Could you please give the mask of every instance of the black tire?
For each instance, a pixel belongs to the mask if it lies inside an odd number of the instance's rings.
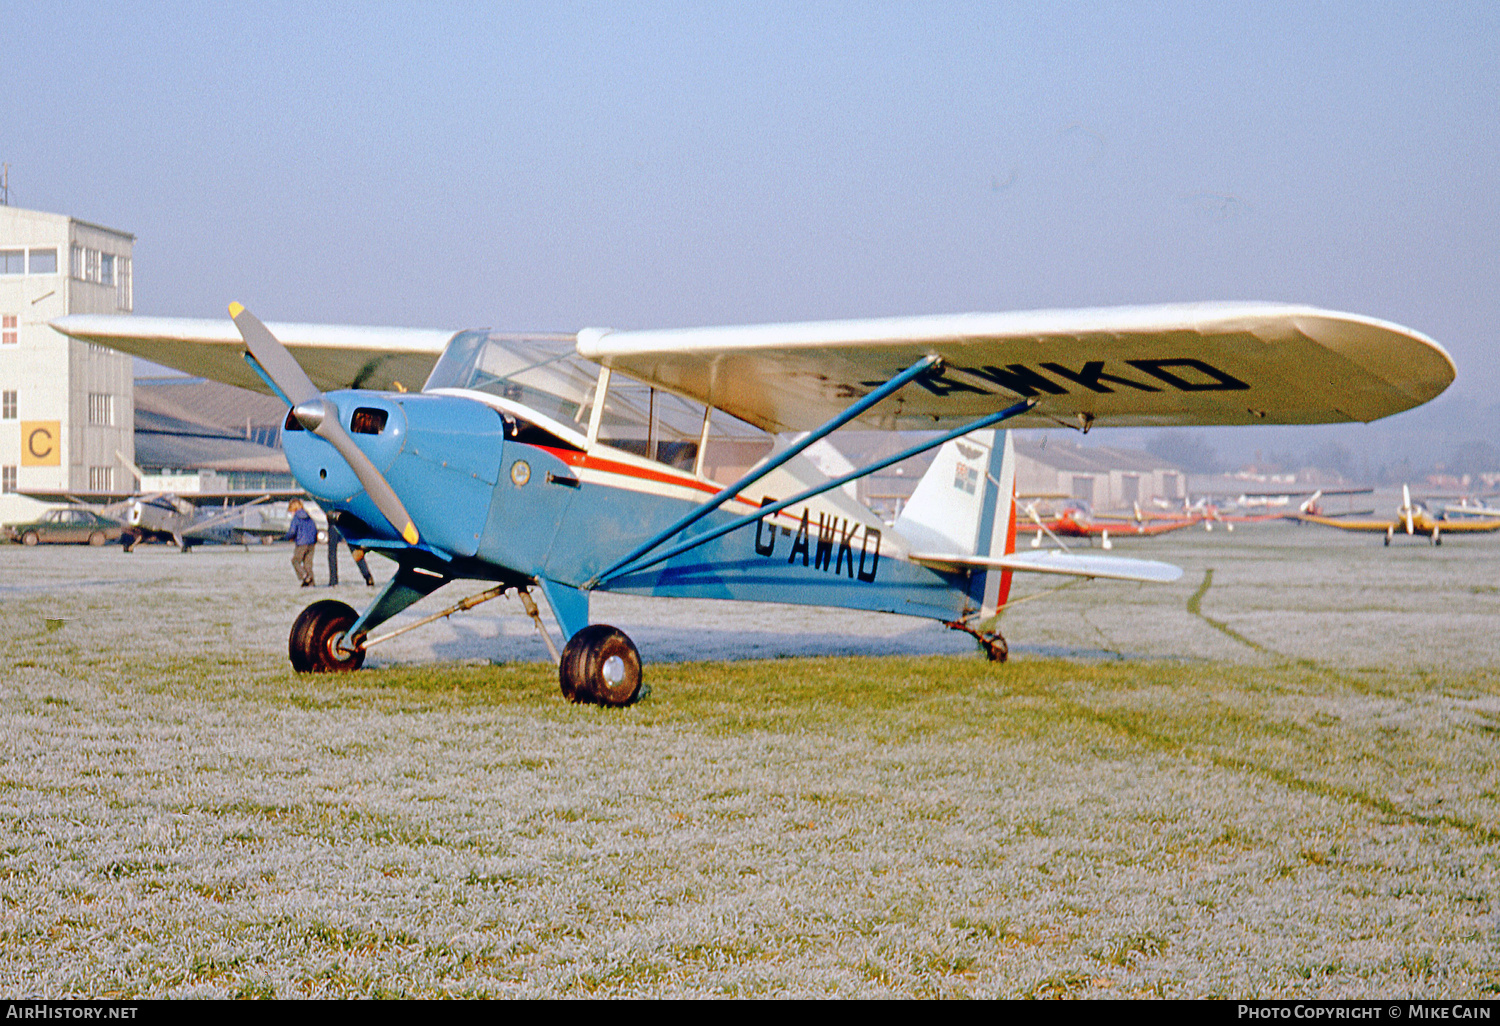
[[[363,665],[365,654],[362,649],[350,652],[336,645],[358,618],[357,612],[345,603],[332,600],[323,600],[308,606],[295,620],[289,636],[289,655],[294,670],[300,673],[348,672],[359,669]]]
[[[36,546],[39,542],[39,535],[34,531],[28,531],[23,534],[21,541],[26,546]]]
[[[569,701],[612,706],[625,706],[633,703],[640,697],[642,689],[642,667],[638,650],[626,634],[611,626],[600,624],[584,628],[570,639],[561,656],[559,668],[560,689]]]
[[[104,532],[96,531],[91,533],[88,539],[88,544],[92,547],[102,547],[106,542],[106,537]]]

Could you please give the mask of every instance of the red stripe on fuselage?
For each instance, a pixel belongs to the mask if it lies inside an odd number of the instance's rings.
[[[716,495],[723,488],[686,474],[652,470],[625,463],[607,459],[574,450],[533,445],[533,447],[546,452],[571,466],[612,474],[637,480],[666,484],[699,491],[708,496]],[[758,503],[741,495],[728,499],[726,503],[736,501],[752,508],[759,507]],[[775,515],[797,520],[789,511],[784,510]]]

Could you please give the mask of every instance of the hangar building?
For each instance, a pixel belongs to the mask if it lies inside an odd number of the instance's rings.
[[[16,494],[18,489],[57,490],[103,490],[131,485],[117,453],[133,461],[133,362],[130,356],[67,338],[49,328],[48,321],[71,313],[128,314],[133,308],[132,234],[65,216],[0,205],[0,522],[33,518],[45,506]]]

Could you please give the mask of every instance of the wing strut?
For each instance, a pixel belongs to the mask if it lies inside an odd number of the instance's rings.
[[[802,502],[967,434],[996,424],[1029,411],[1040,401],[1035,398],[1031,398],[965,425],[872,464],[816,486],[788,499],[765,505],[759,509],[702,534],[694,536],[650,558],[602,574],[590,585],[595,587],[623,574],[641,571],[788,507]]]
[[[583,586],[587,590],[618,574],[620,570],[672,537],[722,506],[725,502],[831,433],[859,416],[916,378],[930,371],[940,363],[940,357],[928,355],[863,398],[789,448],[753,468],[743,477],[720,491],[673,524],[642,544]]]

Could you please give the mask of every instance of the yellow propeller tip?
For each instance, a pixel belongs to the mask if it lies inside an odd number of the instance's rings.
[[[409,522],[402,531],[402,536],[407,543],[413,545],[417,544],[419,540],[419,535],[413,523]]]
[[[228,308],[231,318],[237,318],[245,309],[243,305],[237,302],[232,302]]]

